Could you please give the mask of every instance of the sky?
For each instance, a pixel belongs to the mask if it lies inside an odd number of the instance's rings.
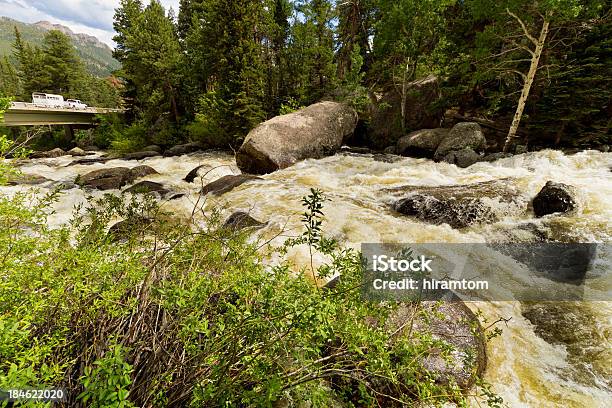
[[[110,46],[114,46],[112,39],[114,32],[112,27],[114,10],[119,4],[121,0],[0,0],[0,16],[4,16],[28,23],[32,23],[44,20],[64,25],[70,28],[74,33],[85,33],[96,37]],[[159,0],[167,11],[171,6],[178,15],[179,0]]]

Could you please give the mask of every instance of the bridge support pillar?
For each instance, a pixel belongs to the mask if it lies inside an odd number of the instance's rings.
[[[70,141],[70,142],[74,140],[74,133],[72,125],[67,125],[69,124],[65,125],[64,124],[64,128],[66,140]]]

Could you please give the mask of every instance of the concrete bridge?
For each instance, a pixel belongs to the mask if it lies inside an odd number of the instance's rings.
[[[96,115],[114,113],[123,113],[124,111],[120,109],[113,109],[89,107],[84,109],[58,108],[44,107],[30,103],[20,102],[13,102],[9,108],[5,111],[2,125],[7,127],[22,126],[61,125],[70,126],[74,125],[83,126],[93,126],[97,124]]]

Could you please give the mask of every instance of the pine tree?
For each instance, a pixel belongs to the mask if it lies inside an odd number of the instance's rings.
[[[222,135],[235,143],[240,141],[252,128],[266,117],[265,106],[265,87],[266,81],[263,44],[266,34],[266,12],[263,2],[256,0],[237,1],[213,0],[206,2],[199,19],[200,25],[193,31],[186,42],[191,46],[188,56],[195,72],[196,79],[191,84],[199,84],[200,91],[206,91],[200,104],[200,115],[208,116],[207,123],[214,117],[212,128],[221,129]]]
[[[78,97],[82,99],[87,99],[82,94],[86,87],[87,78],[82,63],[78,57],[69,37],[58,30],[50,30],[45,35],[43,43],[43,52],[44,56],[43,61],[46,80],[46,86],[44,90],[48,92],[62,94],[69,97]]]
[[[5,56],[0,62],[0,95],[12,97],[17,96],[21,94],[21,83],[16,69],[7,56]]]
[[[310,104],[329,94],[337,84],[336,66],[334,62],[334,41],[333,22],[336,17],[331,3],[327,0],[313,0],[308,2],[302,1],[297,3],[296,7],[298,15],[294,24],[291,37],[290,51],[291,57],[291,76],[293,80],[292,86],[297,98],[302,105]]]
[[[37,47],[33,47],[29,44],[23,41],[19,30],[15,26],[15,40],[13,44],[13,56],[17,62],[17,70],[21,85],[21,94],[17,96],[23,101],[29,101],[32,93],[42,91],[47,88],[49,83],[43,66],[44,62],[43,52]]]
[[[118,30],[116,54],[120,57],[123,64],[121,75],[127,80],[129,85],[128,92],[133,91],[134,107],[140,117],[148,123],[153,123],[165,113],[170,113],[172,120],[178,124],[181,112],[179,91],[180,85],[179,68],[182,64],[182,55],[173,21],[165,14],[165,10],[158,1],[154,0],[140,12],[138,1],[130,0],[124,0],[121,8],[117,10],[115,26]]]

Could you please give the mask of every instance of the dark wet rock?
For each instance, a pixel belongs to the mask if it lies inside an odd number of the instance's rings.
[[[447,137],[442,140],[434,155],[435,159],[440,160],[453,151],[458,151],[469,148],[478,153],[484,151],[486,144],[486,139],[479,124],[472,122],[463,122],[456,125],[451,129]]]
[[[505,158],[512,157],[513,155],[509,153],[498,152],[496,153],[492,153],[484,156],[480,161],[487,162],[492,162]]]
[[[45,158],[55,158],[67,155],[67,152],[60,148],[56,148],[48,151],[39,152],[35,152],[30,155],[30,158],[36,159]]]
[[[441,142],[449,135],[451,129],[439,128],[433,129],[422,129],[411,133],[399,139],[397,145],[397,153],[406,156],[432,158]]]
[[[118,222],[111,226],[108,232],[113,241],[126,240],[132,237],[142,236],[146,234],[147,230],[151,229],[155,222],[153,219],[145,217],[136,217],[134,218],[126,219]]]
[[[137,166],[131,169],[131,174],[134,179],[135,179],[155,174],[159,174],[155,169],[149,166],[145,165],[140,165],[142,166]]]
[[[134,180],[134,178],[129,168],[121,167],[114,168],[102,169],[93,171],[76,178],[75,183],[85,187],[95,188],[101,190],[117,189]]]
[[[268,173],[291,166],[299,161],[311,158],[316,159],[335,154],[339,150],[346,138],[353,134],[357,124],[357,112],[349,105],[327,101],[314,104],[292,113],[275,117],[262,123],[250,131],[236,155],[236,161],[239,168],[245,173],[260,174]]]
[[[519,192],[513,185],[509,178],[473,184],[429,187],[417,186],[405,186],[382,190],[386,192],[406,196],[392,204],[392,208],[399,213],[410,216],[435,224],[448,224],[454,228],[461,228],[480,223],[491,223],[497,221],[501,216],[523,210],[526,205]]]
[[[374,161],[388,163],[394,163],[400,161],[404,159],[402,156],[394,155],[396,154],[378,153],[380,154],[374,154],[372,157]]]
[[[140,152],[136,152],[125,154],[123,157],[124,160],[141,160],[150,157],[158,156],[162,154],[156,151],[138,151]]]
[[[171,201],[174,200],[179,199],[185,196],[187,194],[183,193],[177,193],[172,195],[167,199]]]
[[[89,152],[88,152],[78,147],[75,147],[71,149],[66,153],[68,154],[75,157],[80,157],[90,155],[95,153]]]
[[[198,176],[199,171],[203,168],[208,167],[207,165],[199,165],[189,172],[185,178],[183,180],[189,183],[192,183]]]
[[[68,164],[68,166],[77,165],[89,165],[97,163],[104,163],[113,159],[106,157],[98,157],[96,158],[84,158],[75,160]]]
[[[545,295],[535,292],[535,298],[529,299],[525,298],[526,294],[519,300],[556,300],[569,299],[582,300],[583,290],[582,285],[596,257],[597,243],[580,243],[542,242],[533,242],[528,245],[517,245],[513,243],[502,243],[490,244],[491,247],[513,258],[523,265],[527,266],[530,272],[547,278],[557,282],[561,282],[579,286],[577,292],[573,292],[569,286],[564,287],[560,295],[549,289]],[[549,295],[553,298],[544,298]]]
[[[100,190],[107,190],[118,189],[123,185],[127,184],[127,181],[121,177],[106,177],[108,178],[103,178],[90,181],[82,185],[84,186]]]
[[[434,107],[441,96],[438,77],[431,75],[427,77],[411,82],[407,86],[406,110],[403,118],[401,113],[402,96],[396,87],[391,87],[378,96],[368,109],[370,118],[368,137],[372,146],[386,146],[395,143],[409,131],[427,128],[435,128],[439,126],[443,116],[443,110]]]
[[[514,150],[515,154],[523,154],[528,152],[528,149],[526,145],[516,145]]]
[[[548,181],[546,184],[533,200],[532,204],[536,217],[541,217],[549,214],[558,213],[565,213],[574,210],[576,207],[576,202],[575,198],[576,192],[574,187],[572,186],[561,183],[556,183],[552,181]]]
[[[165,156],[175,156],[187,154],[202,150],[202,144],[195,142],[190,143],[177,145],[167,150],[162,154]]]
[[[254,180],[261,180],[261,178],[256,176],[245,174],[238,175],[227,175],[220,178],[204,186],[202,190],[202,194],[206,194],[210,193],[214,195],[220,195],[232,190],[237,187],[246,182]]]
[[[396,146],[388,146],[382,151],[386,154],[398,154]]]
[[[17,176],[9,177],[7,184],[12,186],[17,185],[37,185],[45,183],[51,181],[51,180],[45,177],[37,175],[22,174]]]
[[[266,223],[261,222],[251,217],[248,213],[239,211],[234,213],[228,217],[223,226],[226,228],[234,230],[241,230],[247,228],[260,228],[266,225]]]
[[[372,150],[366,147],[343,146],[342,146],[340,150],[341,153],[345,153],[364,154],[368,154],[372,153]]]
[[[144,151],[152,151],[160,153],[162,152],[162,148],[158,145],[148,145],[141,150]]]
[[[122,191],[126,193],[136,194],[157,193],[163,196],[169,193],[169,191],[162,184],[155,182],[145,180],[137,183],[126,189]]]
[[[461,168],[466,168],[477,162],[481,159],[481,156],[472,149],[468,148],[458,151],[451,151],[441,160],[447,163],[454,164]]]

